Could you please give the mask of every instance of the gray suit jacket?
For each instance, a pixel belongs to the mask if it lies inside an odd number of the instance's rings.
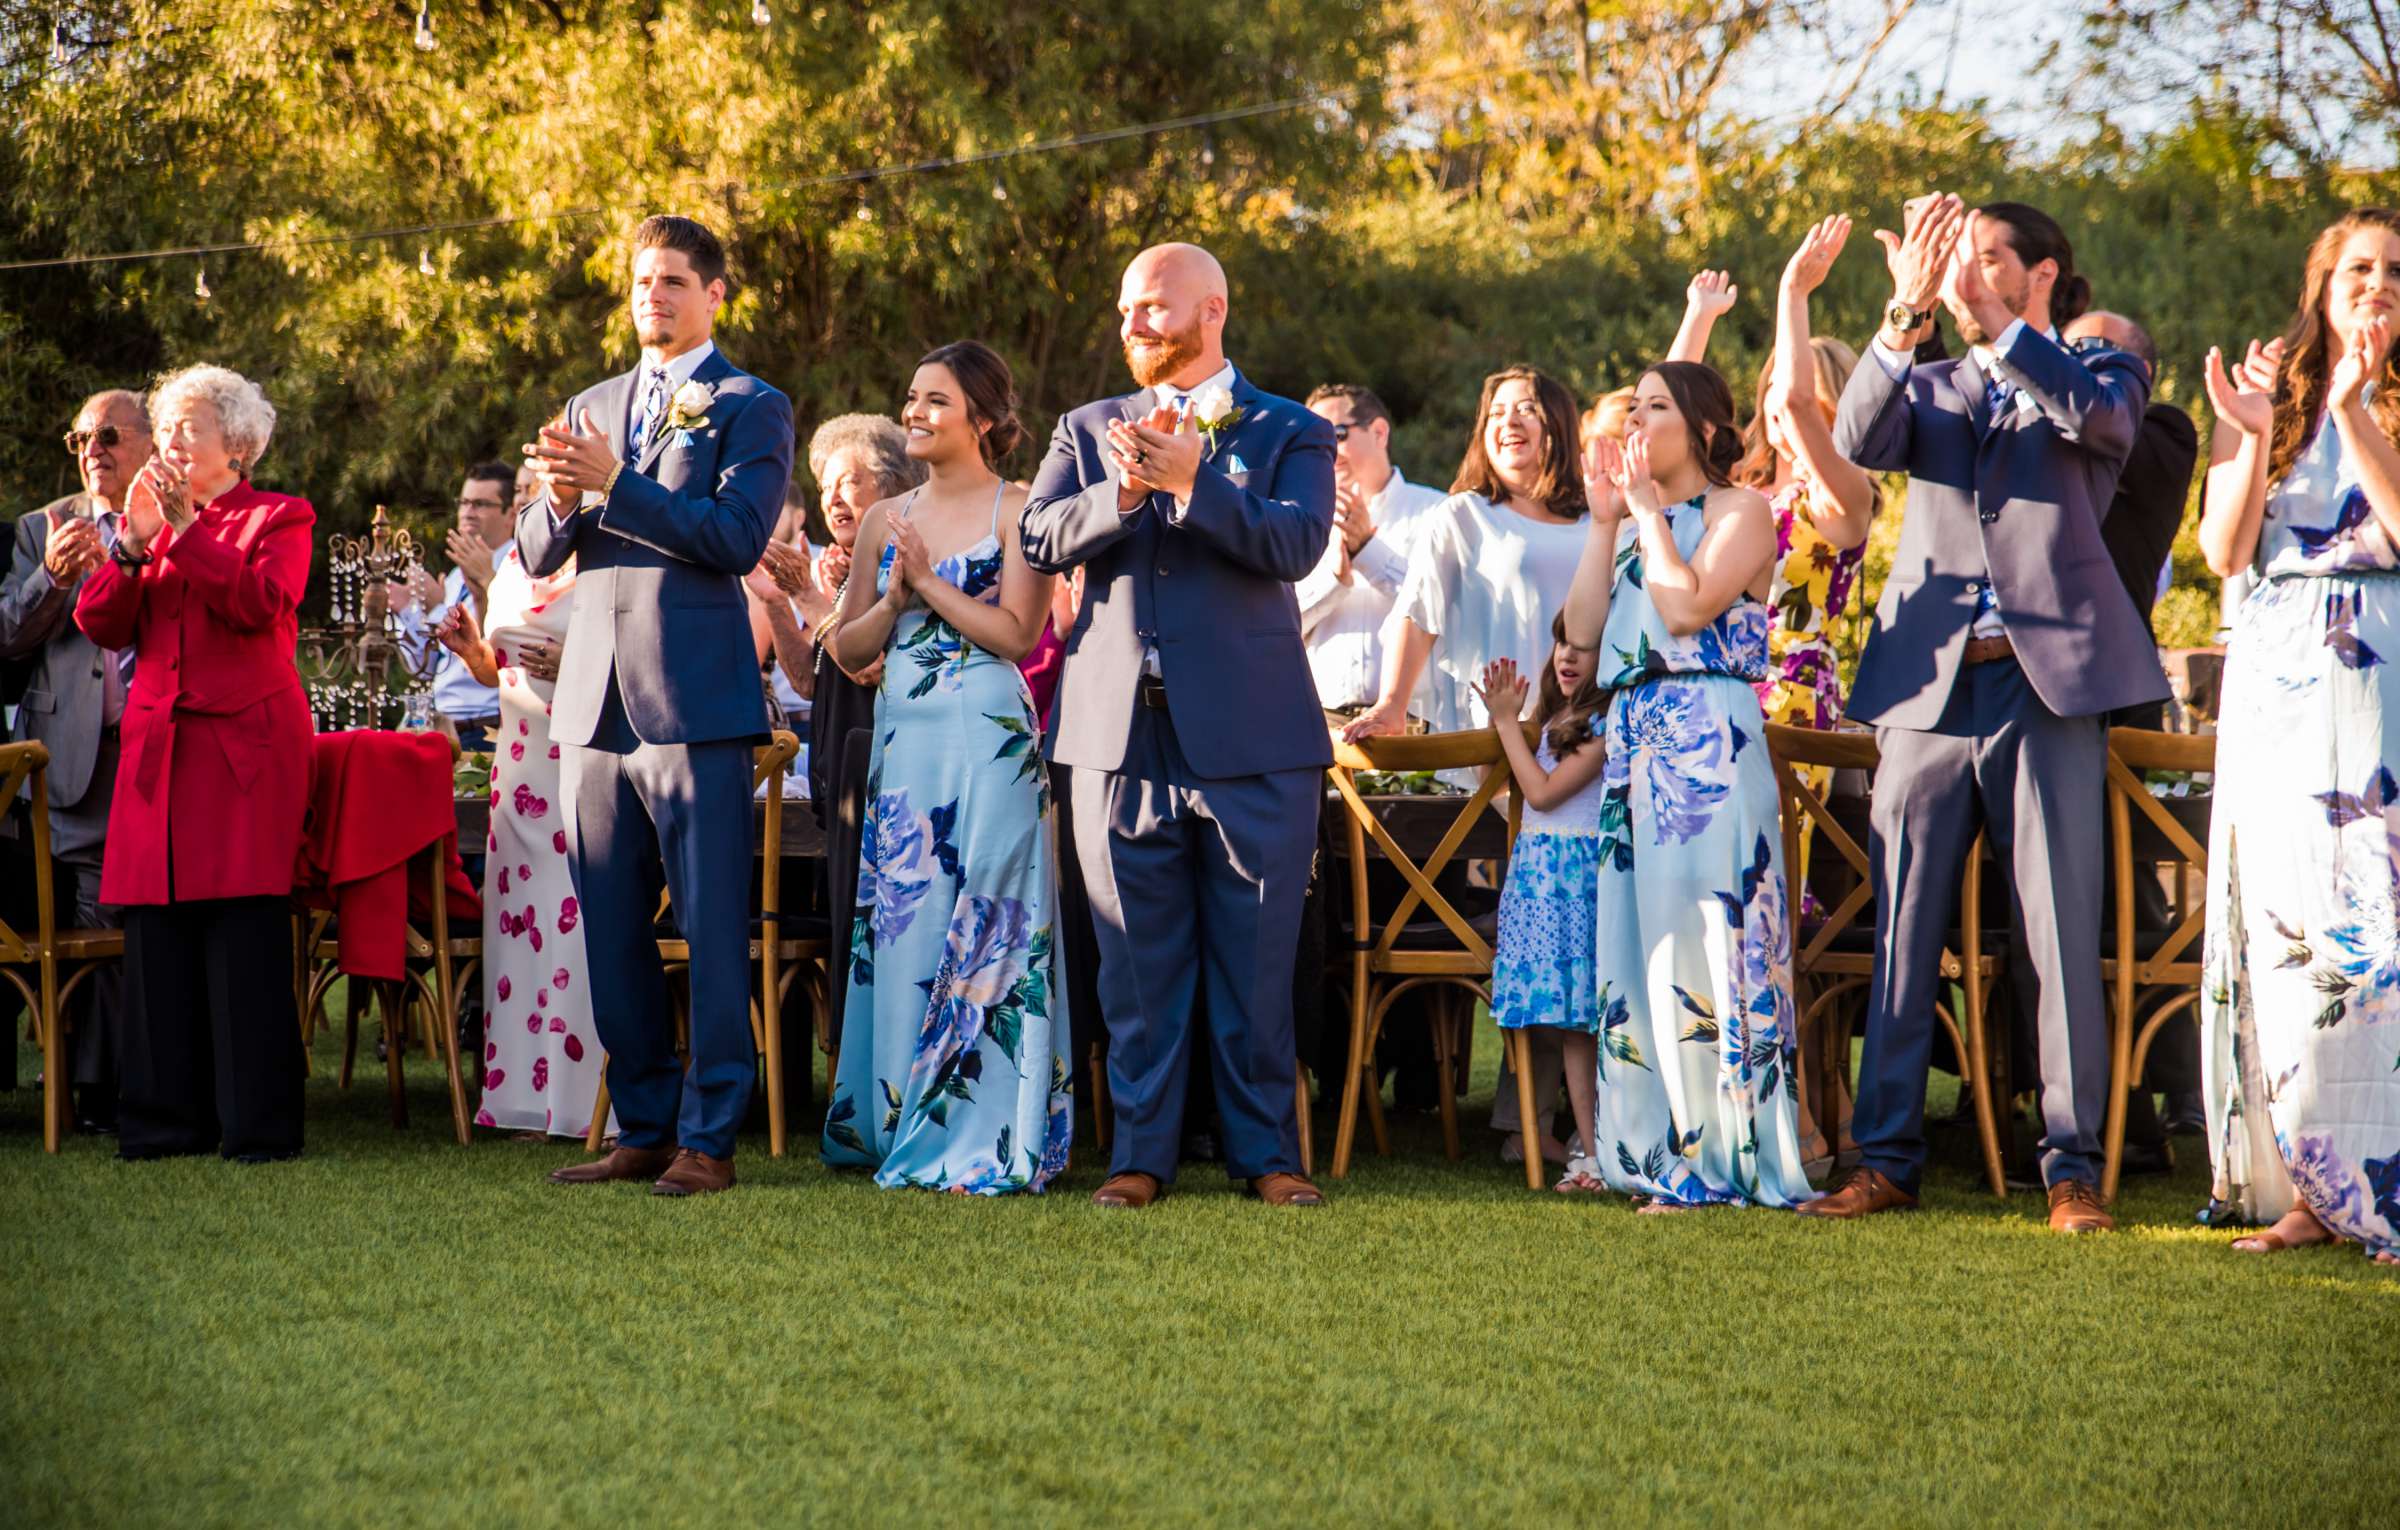
[[[16,525],[13,563],[0,589],[0,659],[30,658],[34,669],[19,707],[19,736],[42,742],[49,749],[48,796],[55,815],[79,808],[91,787],[102,734],[104,654],[71,619],[79,583],[62,587],[53,581],[43,561],[54,517],[65,518],[83,510],[87,497],[77,493],[21,518]],[[104,815],[106,802],[92,804]]]
[[[1329,766],[1331,743],[1303,646],[1293,583],[1313,569],[1332,535],[1334,444],[1331,425],[1293,401],[1265,394],[1237,375],[1232,392],[1240,417],[1206,454],[1185,509],[1158,493],[1122,516],[1106,455],[1107,422],[1151,408],[1150,390],[1084,406],[1061,419],[1021,517],[1022,546],[1029,565],[1050,574],[1085,565],[1087,584],[1078,618],[1068,638],[1047,753],[1055,763],[1109,772],[1123,765],[1142,671],[1145,632],[1154,634],[1175,737],[1192,769],[1205,780]]]
[[[1987,381],[1972,357],[1917,365],[1896,381],[1875,354],[1862,358],[1840,398],[1834,442],[1846,457],[1869,471],[1907,473],[1910,481],[1900,542],[1845,711],[1858,721],[1925,731],[1938,722],[1961,667],[1981,581],[1989,579],[2018,662],[2043,705],[2061,717],[2096,715],[2168,694],[2149,629],[2127,595],[2100,532],[2148,402],[2149,382],[2141,362],[2117,350],[2077,357],[2027,326],[1996,359],[1997,369],[2021,394],[2001,421],[1988,418]]]
[[[791,405],[779,391],[732,366],[719,351],[703,361],[691,380],[713,390],[705,421],[688,433],[655,428],[641,460],[622,471],[607,498],[559,521],[546,495],[537,497],[518,514],[517,541],[522,562],[536,577],[557,572],[572,554],[578,561],[575,600],[552,705],[553,739],[578,746],[591,744],[612,679],[634,733],[647,744],[674,744],[767,737],[768,720],[740,577],[757,565],[780,512],[792,467],[794,432]],[[630,430],[636,372],[628,372],[580,393],[568,407],[602,425],[620,459]]]

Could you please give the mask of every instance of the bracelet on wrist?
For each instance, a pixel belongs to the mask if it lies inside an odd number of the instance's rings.
[[[128,570],[136,570],[154,561],[155,555],[146,551],[138,553],[130,551],[125,543],[121,540],[110,551],[111,561]]]
[[[624,470],[623,462],[617,462],[612,468],[600,491],[600,498],[605,502],[613,490],[614,485]]]

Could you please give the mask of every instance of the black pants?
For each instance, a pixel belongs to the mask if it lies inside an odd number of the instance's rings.
[[[221,1150],[225,1156],[295,1153],[302,1147],[303,1068],[292,985],[292,935],[287,898],[253,897],[125,908],[125,1011],[120,1086],[120,1153],[130,1158]]]

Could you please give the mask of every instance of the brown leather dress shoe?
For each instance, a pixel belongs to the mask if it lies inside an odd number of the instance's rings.
[[[1250,1192],[1270,1206],[1322,1206],[1327,1204],[1325,1196],[1309,1179],[1297,1173],[1279,1172],[1258,1177],[1250,1182]]]
[[[1127,1171],[1110,1176],[1095,1193],[1092,1202],[1095,1207],[1119,1209],[1139,1209],[1148,1206],[1163,1196],[1165,1187],[1157,1177],[1138,1171]]]
[[[652,1194],[676,1197],[720,1192],[731,1189],[735,1183],[734,1166],[730,1158],[718,1159],[692,1149],[678,1149],[671,1164],[652,1186]]]
[[[2049,1227],[2057,1233],[2087,1233],[2114,1230],[2114,1220],[2106,1211],[2095,1187],[2087,1181],[2063,1180],[2049,1186]]]
[[[1840,1189],[1802,1204],[1794,1209],[1798,1215],[1837,1219],[1854,1219],[1886,1211],[1916,1209],[1917,1197],[1901,1189],[1880,1171],[1861,1166]]]
[[[672,1162],[676,1151],[671,1148],[641,1149],[619,1145],[599,1159],[554,1170],[549,1176],[551,1182],[559,1184],[587,1184],[626,1180],[651,1180]]]

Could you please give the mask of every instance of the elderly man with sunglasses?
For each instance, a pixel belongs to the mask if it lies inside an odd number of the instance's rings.
[[[115,911],[99,902],[102,856],[118,760],[118,727],[131,677],[131,652],[99,649],[71,619],[82,578],[108,557],[120,530],[124,496],[155,449],[143,398],[130,390],[110,390],[94,396],[81,407],[64,443],[77,462],[82,489],[20,519],[15,530],[13,561],[0,591],[0,659],[28,661],[30,674],[18,711],[18,735],[43,742],[50,754],[47,782],[52,852],[59,872],[61,913],[76,927],[115,927]],[[120,977],[113,964],[96,973],[84,991],[90,996],[70,1020],[77,1123],[84,1131],[114,1130]]]

